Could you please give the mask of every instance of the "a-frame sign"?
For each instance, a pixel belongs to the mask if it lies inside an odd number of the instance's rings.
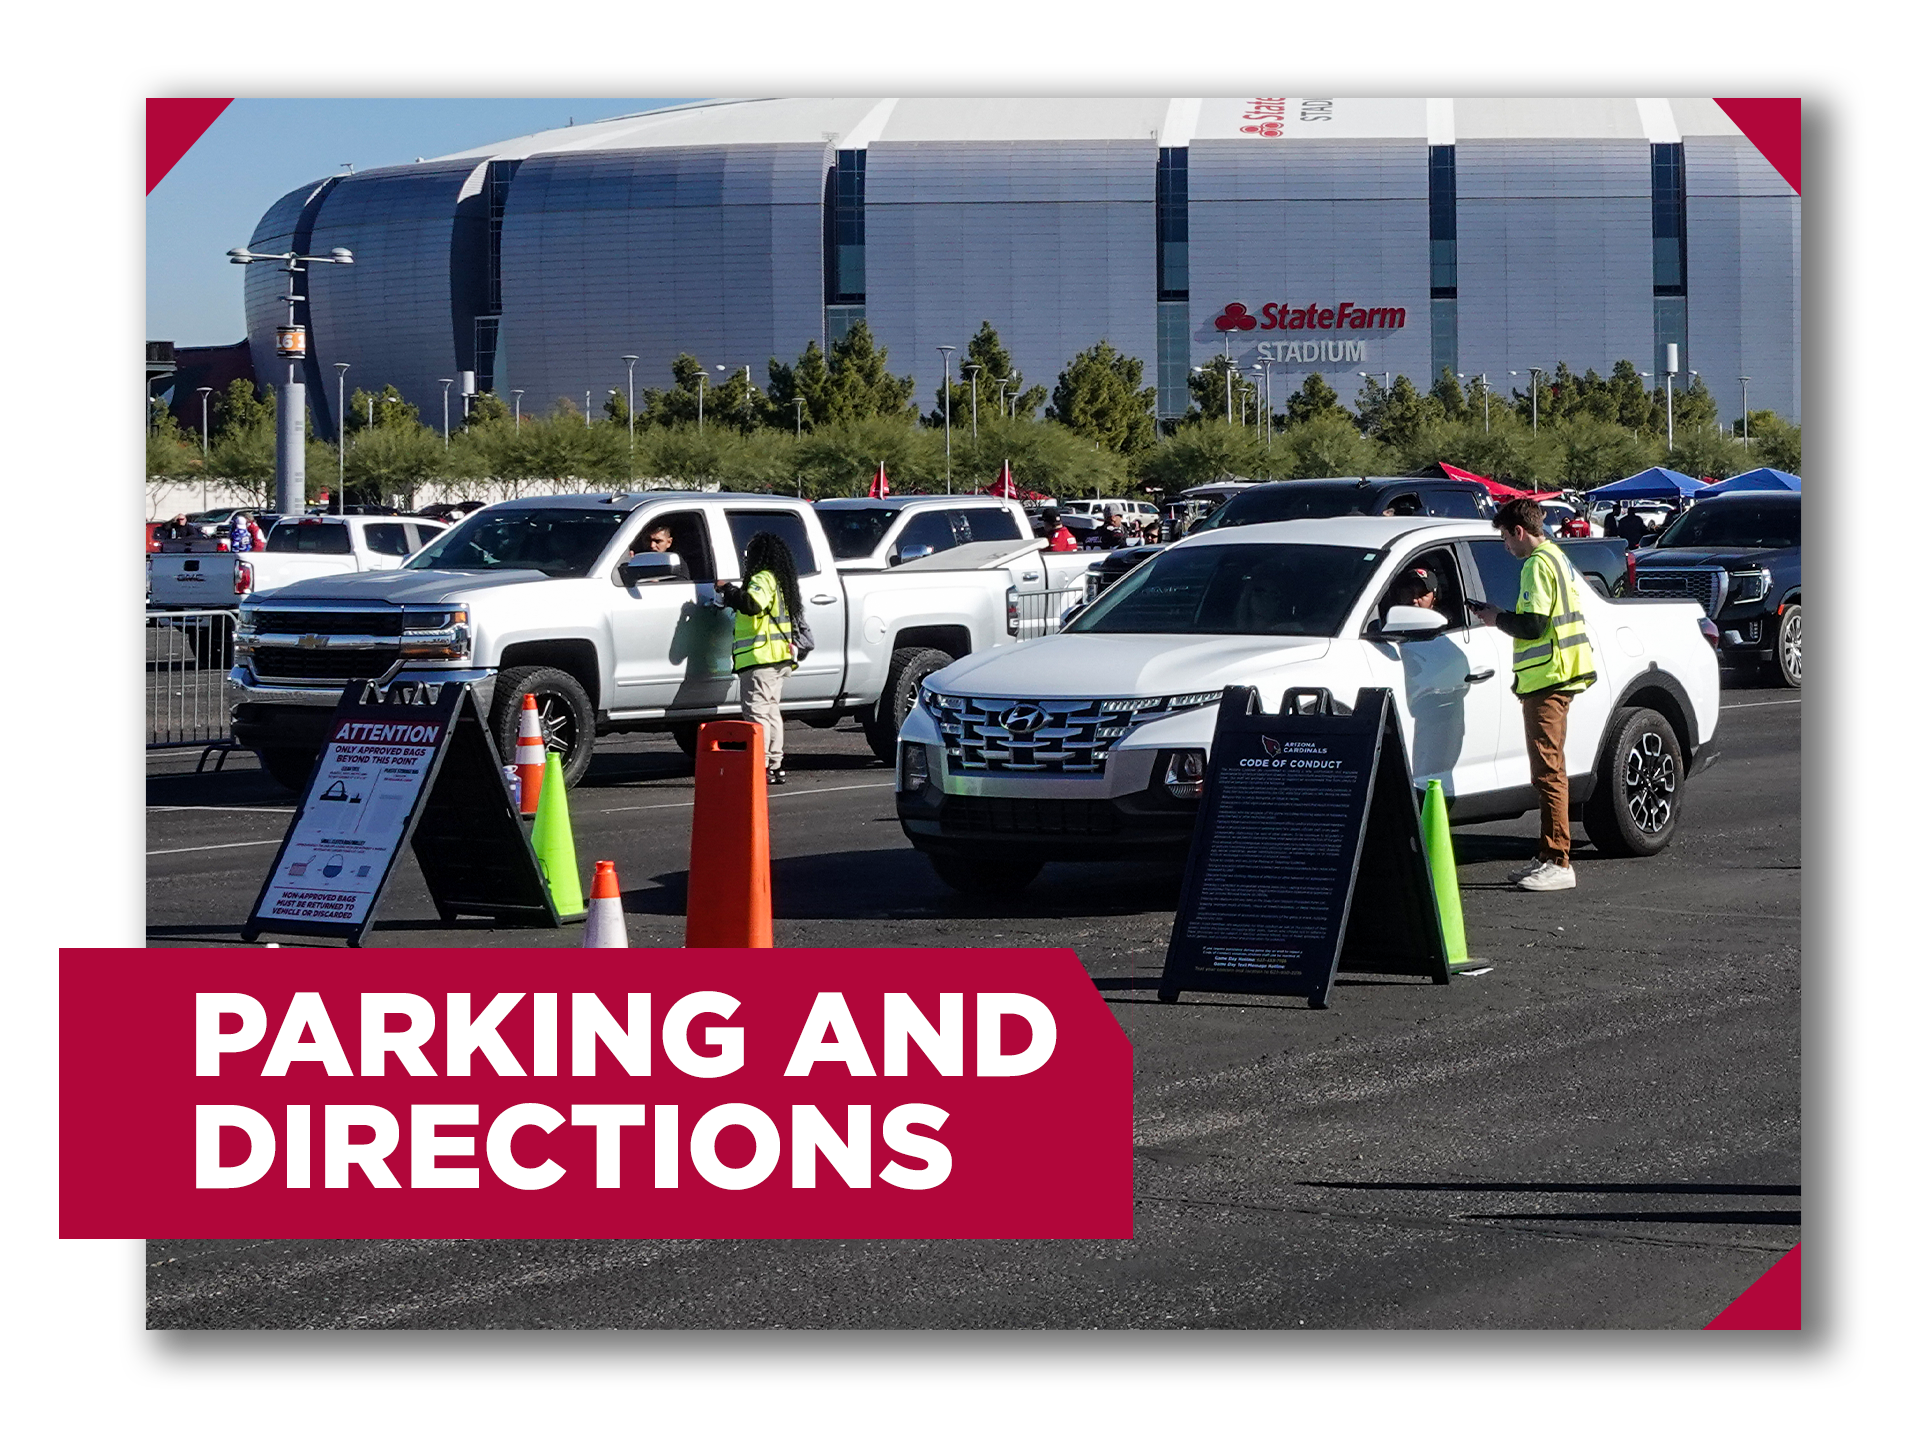
[[[410,843],[442,921],[471,914],[521,926],[556,927],[562,924],[503,775],[500,758],[469,687],[403,676],[382,689],[371,682],[348,687],[330,723],[326,745],[240,937],[249,943],[265,933],[332,937],[357,947],[371,925],[383,890],[404,844]]]
[[[1412,975],[1447,984],[1450,972],[1395,702],[1389,689],[1363,688],[1351,713],[1337,714],[1327,691],[1288,691],[1279,715],[1259,714],[1254,690],[1231,686],[1223,696],[1204,780],[1200,813],[1158,996],[1172,1002],[1185,990],[1305,996],[1311,1008],[1325,1008],[1338,971]]]

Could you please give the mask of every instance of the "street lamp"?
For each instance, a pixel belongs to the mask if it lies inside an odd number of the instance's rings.
[[[1537,434],[1538,418],[1537,384],[1539,376],[1544,373],[1543,367],[1529,367],[1527,372],[1530,376],[1530,392],[1532,407],[1532,428]],[[1516,370],[1509,370],[1510,376],[1516,377],[1521,372]]]
[[[963,374],[969,370],[973,372],[971,378],[971,392],[970,415],[972,438],[976,446],[978,437],[978,382],[981,365],[977,362],[968,362],[963,367]]]
[[[308,263],[351,265],[354,261],[351,250],[337,246],[324,256],[297,253],[259,254],[242,245],[226,252],[231,263],[243,265],[264,261],[281,261],[288,278],[286,324],[278,328],[276,353],[287,361],[286,381],[280,388],[276,411],[276,512],[289,515],[304,511],[305,471],[305,406],[304,383],[297,378],[297,365],[308,356],[306,328],[297,323],[295,306],[308,298],[295,292],[295,278]]]
[[[626,394],[629,425],[629,480],[632,482],[634,462],[633,456],[635,395],[634,388],[634,367],[639,357],[635,355],[625,355],[621,357],[626,364],[628,377],[628,388]]]
[[[697,397],[697,433],[704,434],[704,396],[708,375],[703,369],[695,372],[700,382]]]
[[[748,387],[751,387],[751,364],[742,364],[739,368],[747,383]],[[717,373],[724,373],[729,367],[724,364],[717,364],[715,368]]]
[[[584,415],[585,426],[590,429],[591,423],[592,401],[593,390],[589,384],[584,391],[585,398]]]
[[[212,387],[203,386],[198,388],[197,393],[201,396],[202,412],[203,463],[202,472],[202,512],[208,508],[207,501],[207,466],[209,462],[210,447],[208,413],[208,398],[212,392]]]
[[[1482,372],[1477,378],[1483,397],[1483,432],[1490,432],[1490,392],[1487,373]]]
[[[943,368],[943,381],[942,402],[947,494],[952,495],[951,464],[951,407],[950,356],[956,347],[952,345],[941,345],[934,347],[942,354]]]
[[[1748,386],[1752,377],[1740,376],[1738,378],[1742,386],[1742,401],[1743,421],[1742,426],[1743,448],[1747,446],[1749,442]]]
[[[516,433],[520,427],[521,414],[520,403],[520,397],[525,393],[523,389],[512,389],[511,393],[514,403],[514,416]]]
[[[338,375],[339,397],[338,413],[339,419],[338,447],[339,455],[339,470],[335,514],[344,514],[344,471],[346,404],[344,385],[345,374],[350,367],[349,362],[333,362]]]
[[[443,448],[450,448],[450,388],[454,381],[450,378],[442,377],[439,381],[443,386]]]
[[[1011,377],[1006,377],[994,381],[998,388],[997,406],[1004,419],[1009,417],[1008,404],[1005,397],[1006,387],[1013,382]]]

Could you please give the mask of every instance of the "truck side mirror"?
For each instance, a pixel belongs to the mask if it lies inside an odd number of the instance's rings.
[[[1370,632],[1368,639],[1384,640],[1415,641],[1431,638],[1447,628],[1449,621],[1444,612],[1416,606],[1392,606],[1388,610],[1383,623]]]
[[[899,565],[924,558],[935,553],[933,546],[922,544],[912,544],[898,546],[889,561],[889,565]]]
[[[614,583],[623,588],[665,581],[684,579],[685,563],[682,556],[674,552],[643,551],[629,556],[614,568]]]

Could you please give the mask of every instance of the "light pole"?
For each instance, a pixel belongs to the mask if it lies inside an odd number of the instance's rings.
[[[704,396],[708,375],[703,369],[695,372],[699,381],[697,397],[697,433],[704,435]]]
[[[795,396],[796,430],[796,440],[801,436],[802,416],[804,404],[804,396]]]
[[[202,386],[197,391],[201,398],[202,413],[203,462],[202,475],[202,512],[207,509],[208,484],[207,467],[209,462],[210,450],[208,411],[208,398],[212,392],[212,387]]]
[[[629,384],[626,394],[629,424],[629,480],[633,479],[633,460],[635,395],[634,386],[634,368],[639,357],[635,355],[623,355],[622,359],[626,364]]]
[[[1487,374],[1483,372],[1477,377],[1483,396],[1483,432],[1490,432],[1490,393]]]
[[[351,265],[354,259],[351,250],[336,246],[325,257],[298,253],[258,254],[243,246],[227,251],[231,263],[245,265],[262,261],[282,261],[288,278],[286,324],[278,328],[276,353],[287,361],[287,372],[276,406],[276,512],[291,515],[304,511],[305,471],[305,406],[304,383],[297,378],[297,366],[308,356],[306,327],[297,324],[295,306],[308,298],[295,292],[295,278],[308,263]]]
[[[1739,380],[1742,385],[1742,410],[1743,414],[1742,429],[1743,448],[1749,444],[1749,432],[1748,386],[1752,377],[1740,376]]]
[[[952,495],[951,462],[951,405],[950,356],[956,347],[952,345],[941,345],[934,347],[942,354],[943,370],[942,403],[947,494]]]
[[[1012,377],[997,379],[994,383],[998,386],[997,406],[1004,419],[1009,417],[1008,404],[1005,397],[1006,388],[1012,381]]]
[[[978,434],[978,381],[981,368],[979,362],[968,362],[963,368],[963,374],[971,369],[971,391],[970,416],[972,440],[977,446]]]
[[[443,448],[450,449],[450,388],[454,381],[450,378],[443,377],[439,381],[443,386]]]
[[[748,387],[751,387],[751,364],[742,364],[739,368],[746,380]],[[716,368],[716,373],[723,373],[730,367],[720,363]]]
[[[585,426],[590,429],[591,423],[592,401],[592,389],[589,384],[584,391],[585,398],[584,415]]]
[[[1542,367],[1529,367],[1527,372],[1530,376],[1530,391],[1532,410],[1532,429],[1537,434],[1538,422],[1538,412],[1537,387],[1538,377],[1545,372]],[[1510,376],[1516,377],[1521,371],[1509,370]]]
[[[520,427],[521,413],[521,406],[520,397],[525,393],[523,389],[514,389],[510,392],[514,401],[514,417],[516,433]]]
[[[344,472],[346,405],[344,382],[346,372],[350,367],[349,362],[335,362],[334,367],[338,373],[339,404],[338,408],[339,424],[338,442],[339,466],[335,514],[344,514]]]

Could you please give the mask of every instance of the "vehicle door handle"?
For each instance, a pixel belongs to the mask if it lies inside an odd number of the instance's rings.
[[[809,603],[816,604],[830,604],[835,603],[838,597],[831,594],[822,594],[808,597]]]
[[[1468,685],[1475,684],[1493,678],[1497,672],[1493,669],[1469,672],[1466,677]]]
[[[1038,572],[1024,572],[1021,578],[1024,580],[1031,581],[1039,579]]]

